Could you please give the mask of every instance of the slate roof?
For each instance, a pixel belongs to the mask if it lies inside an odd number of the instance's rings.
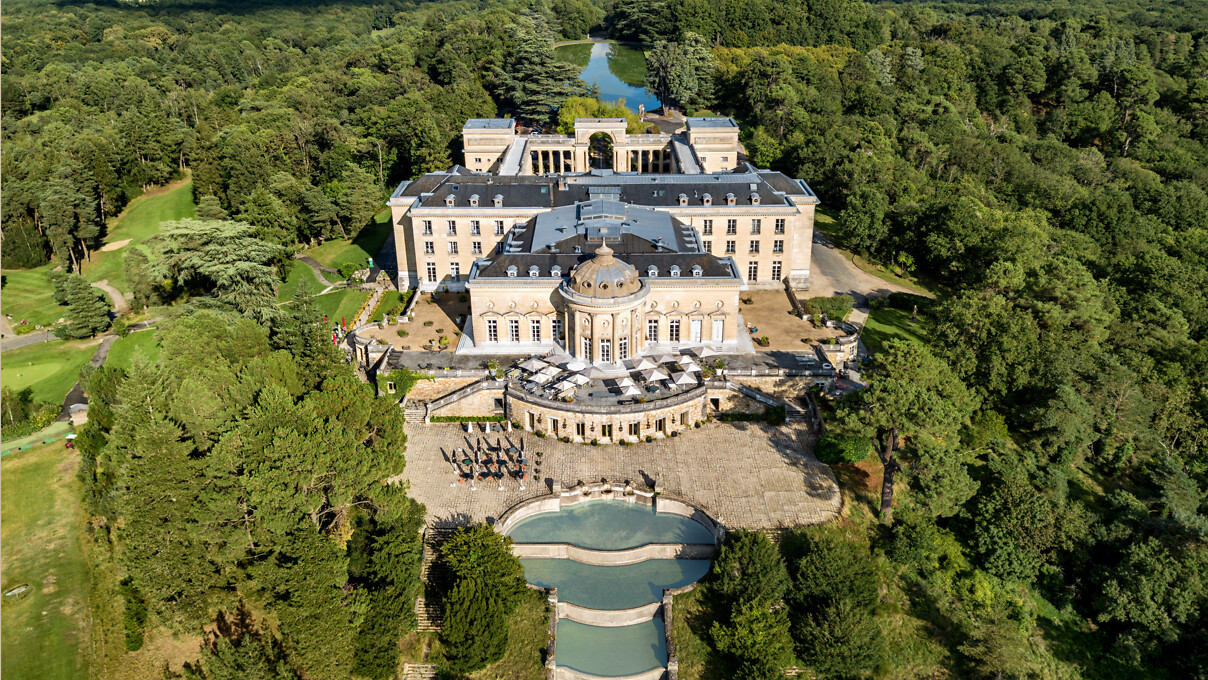
[[[592,194],[610,194],[617,189],[617,200],[643,206],[668,207],[678,205],[680,193],[687,195],[689,207],[702,205],[703,194],[710,193],[714,205],[724,205],[727,192],[735,194],[738,205],[748,204],[751,192],[760,193],[760,205],[786,205],[786,194],[814,196],[807,185],[782,173],[756,170],[753,166],[746,165],[733,172],[695,175],[672,174],[594,173],[553,176],[496,176],[481,174],[464,174],[464,168],[456,167],[448,173],[432,173],[400,186],[394,197],[421,197],[421,207],[446,207],[446,197],[453,195],[455,207],[469,207],[469,198],[477,193],[481,205],[488,205],[495,195],[502,195],[504,208],[555,208],[589,200]]]

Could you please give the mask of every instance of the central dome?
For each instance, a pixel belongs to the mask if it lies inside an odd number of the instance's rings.
[[[642,287],[637,270],[632,266],[613,257],[613,252],[605,243],[596,250],[594,257],[579,264],[571,271],[568,285],[569,289],[580,296],[601,299],[624,297],[638,292]]]

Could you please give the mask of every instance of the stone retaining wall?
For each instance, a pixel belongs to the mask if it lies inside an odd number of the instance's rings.
[[[715,551],[715,545],[709,544],[654,543],[622,550],[595,550],[583,548],[566,543],[513,543],[512,553],[519,558],[546,559],[569,559],[581,563],[596,566],[621,566],[634,564],[653,559],[685,559],[696,560],[711,559]]]
[[[588,608],[566,602],[558,602],[556,611],[559,619],[564,618],[581,624],[604,627],[619,627],[639,624],[653,619],[658,613],[663,603],[656,602],[634,608],[617,610],[603,610]]]

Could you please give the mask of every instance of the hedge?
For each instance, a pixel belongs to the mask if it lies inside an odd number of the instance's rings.
[[[815,297],[806,299],[803,304],[803,308],[806,314],[813,315],[825,314],[829,320],[843,320],[852,310],[855,304],[851,295],[840,294],[830,297]]]

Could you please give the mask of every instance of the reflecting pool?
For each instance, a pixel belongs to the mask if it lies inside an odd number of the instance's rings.
[[[661,106],[657,99],[647,94],[644,88],[646,65],[643,51],[637,46],[616,43],[594,42],[565,45],[555,49],[556,58],[581,68],[580,79],[589,84],[595,83],[599,89],[599,95],[602,100],[611,101],[624,98],[629,109],[636,112],[640,104],[644,105],[647,113]]]
[[[584,548],[600,550],[621,550],[653,543],[714,544],[714,537],[706,527],[692,519],[678,515],[656,512],[652,506],[618,500],[594,500],[564,507],[558,512],[541,514],[521,520],[507,532],[517,543],[567,543]]]
[[[556,661],[558,666],[565,666],[584,673],[601,676],[621,676],[634,674],[666,666],[667,654],[664,623],[660,617],[636,625],[617,627],[601,627],[582,624],[565,619],[558,621],[556,648]]]
[[[596,566],[563,559],[522,559],[527,582],[543,588],[557,587],[559,600],[588,608],[609,610],[633,608],[661,601],[664,589],[681,587],[696,582],[708,572],[710,564],[708,560],[657,559],[626,566]]]

